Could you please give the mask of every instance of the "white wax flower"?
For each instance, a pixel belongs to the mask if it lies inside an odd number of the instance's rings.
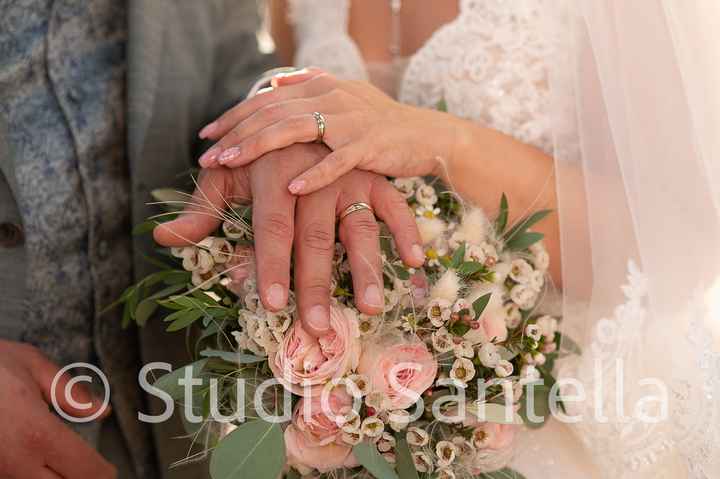
[[[447,467],[453,463],[458,453],[457,447],[453,443],[449,441],[439,441],[436,445],[435,451],[437,458],[437,463],[438,467]]]
[[[395,440],[394,436],[387,432],[383,432],[379,440],[377,445],[378,451],[382,453],[391,451],[395,448],[396,444],[396,440]]]
[[[404,430],[408,426],[409,422],[409,412],[405,410],[395,410],[389,412],[388,418],[388,422],[391,428],[392,429],[397,432]]]
[[[510,293],[510,297],[512,301],[520,307],[520,309],[530,309],[534,306],[537,299],[537,292],[533,290],[527,286],[523,284],[517,284],[511,289]]]
[[[460,358],[455,360],[451,369],[450,374],[450,378],[458,381],[466,385],[475,375],[475,368],[473,363],[471,360],[464,358]]]
[[[432,460],[429,455],[424,452],[414,452],[412,456],[415,467],[418,472],[425,473],[431,473],[434,468]]]
[[[426,207],[431,207],[437,203],[438,197],[433,187],[429,185],[425,185],[418,187],[415,193],[415,198],[418,202],[420,204]]]
[[[412,426],[414,427],[409,427],[406,435],[406,439],[409,445],[415,447],[422,447],[426,446],[429,442],[429,434],[423,429]]]
[[[532,339],[536,341],[539,341],[542,336],[542,334],[540,326],[536,324],[531,324],[525,327],[525,334]]]
[[[364,436],[371,438],[379,438],[382,434],[384,430],[384,422],[377,417],[373,416],[374,417],[369,417],[362,421],[360,429]]]
[[[510,278],[514,281],[521,284],[526,284],[530,281],[533,270],[532,266],[528,262],[523,259],[516,259],[511,262],[511,268],[509,274]]]
[[[501,359],[498,349],[496,345],[492,343],[485,343],[478,351],[478,358],[483,366],[490,368],[495,368],[498,364]]]
[[[428,318],[433,325],[438,328],[444,326],[450,318],[452,311],[450,302],[444,299],[432,299],[429,303],[426,309],[426,313]]]
[[[501,378],[509,377],[513,371],[513,366],[511,362],[506,360],[501,359],[495,367],[494,371],[497,376]]]
[[[439,353],[444,353],[454,350],[454,345],[452,335],[443,327],[436,331],[432,335],[432,340],[433,348]]]

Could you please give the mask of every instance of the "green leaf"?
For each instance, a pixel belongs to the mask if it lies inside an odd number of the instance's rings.
[[[286,479],[301,479],[301,478],[300,474],[294,469],[292,468],[286,473],[285,478]]]
[[[470,325],[464,322],[460,321],[455,321],[448,327],[448,331],[452,334],[460,337],[465,335],[470,329]]]
[[[443,112],[447,112],[447,104],[444,98],[442,98],[436,105],[436,110]]]
[[[170,332],[174,332],[186,328],[206,314],[202,311],[198,310],[192,310],[190,311],[182,311],[180,316],[167,327],[166,331]]]
[[[550,415],[549,398],[550,388],[544,385],[537,383],[532,387],[534,408],[534,415],[544,419],[540,422],[531,422],[528,416],[528,397],[531,389],[526,386],[520,402],[520,406],[519,414],[523,420],[526,426],[532,429],[538,429],[542,427],[547,419]]]
[[[211,358],[211,357],[223,359],[223,360],[231,363],[248,364],[256,363],[265,361],[268,358],[265,358],[253,355],[207,348],[199,353],[201,356]]]
[[[521,251],[528,248],[530,246],[543,239],[544,235],[540,233],[534,232],[524,232],[526,233],[518,234],[514,235],[511,240],[506,242],[506,247],[511,250],[517,251]]]
[[[500,470],[489,473],[484,473],[477,477],[480,479],[526,479],[525,476],[514,470],[510,468],[505,468]]]
[[[472,276],[484,270],[485,266],[481,263],[473,261],[466,262],[462,262],[457,269],[457,273],[462,276],[466,276],[467,277]]]
[[[162,376],[153,383],[154,386],[166,392],[175,400],[179,400],[183,398],[184,394],[184,386],[180,386],[178,382],[179,379],[185,376],[185,371],[190,368],[192,378],[199,378],[208,360],[209,359],[202,359],[200,360],[188,365],[177,369]]]
[[[396,442],[395,455],[396,453],[396,466],[400,479],[419,479],[419,476],[414,464],[410,450],[408,445],[406,439],[397,437]]]
[[[280,425],[260,420],[255,420],[241,425],[235,430],[219,442],[212,454],[210,462],[210,474],[213,479],[277,478],[285,465],[286,457],[283,435]]]
[[[159,306],[155,299],[151,298],[147,298],[140,302],[134,314],[136,323],[140,326],[144,326]]]
[[[451,260],[451,264],[452,268],[457,269],[462,263],[465,257],[466,245],[464,242],[463,244],[459,246],[457,250],[454,252]]]
[[[473,302],[473,309],[477,318],[479,318],[484,311],[488,304],[490,300],[492,293],[487,293],[479,298]]]
[[[560,342],[561,346],[560,350],[564,353],[577,355],[581,355],[582,351],[580,347],[573,339],[566,335],[562,335]]]
[[[392,267],[395,273],[398,278],[399,279],[404,281],[409,279],[410,278],[410,274],[406,269],[401,266],[397,265],[392,265]]]
[[[366,468],[376,479],[398,479],[398,476],[392,467],[378,451],[375,445],[364,442],[353,446],[353,452],[356,458],[362,466]]]
[[[495,226],[496,231],[499,235],[503,233],[507,225],[508,216],[509,208],[508,201],[504,192],[501,197],[500,206],[498,216],[496,219]]]
[[[513,237],[517,235],[525,232],[531,227],[543,219],[553,211],[548,209],[538,211],[523,219],[510,229],[505,235],[505,240],[510,241]]]

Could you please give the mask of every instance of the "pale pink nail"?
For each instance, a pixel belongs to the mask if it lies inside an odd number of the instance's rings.
[[[320,305],[316,305],[309,310],[306,319],[306,325],[316,334],[320,334],[327,331],[330,325],[329,314],[326,308]]]
[[[218,160],[220,164],[224,164],[234,159],[240,155],[241,148],[236,146],[227,149],[219,156]]]
[[[268,289],[267,294],[267,299],[268,303],[272,308],[276,309],[280,309],[284,307],[286,303],[286,296],[285,289],[281,284],[276,283],[271,285]]]
[[[218,156],[222,150],[220,147],[214,146],[208,150],[199,158],[199,162],[200,166],[205,167],[210,166],[213,162],[217,160]]]
[[[424,264],[425,258],[425,254],[423,249],[420,245],[416,244],[412,246],[412,253],[415,258],[416,259],[423,262]]]
[[[374,284],[370,284],[365,291],[364,298],[365,303],[370,306],[379,308],[383,306],[383,299],[380,293],[378,286]]]
[[[288,187],[289,191],[293,194],[297,194],[301,192],[305,186],[306,185],[306,181],[302,180],[295,180],[290,183]]]
[[[216,122],[212,122],[200,130],[199,135],[198,133],[199,138],[204,139],[211,135],[217,130],[218,126]]]

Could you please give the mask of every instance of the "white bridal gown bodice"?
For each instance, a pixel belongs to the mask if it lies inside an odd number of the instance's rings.
[[[460,0],[459,16],[453,21],[440,27],[414,55],[388,64],[366,63],[348,31],[349,0],[289,0],[289,21],[294,27],[296,39],[295,66],[317,66],[342,78],[368,80],[402,102],[432,109],[443,103],[449,113],[480,123],[550,152],[552,141],[548,104],[550,97],[546,64],[550,47],[541,30],[543,0]],[[515,467],[531,479],[546,477],[575,479],[596,477],[584,450],[564,426],[551,422],[542,430],[521,436]]]

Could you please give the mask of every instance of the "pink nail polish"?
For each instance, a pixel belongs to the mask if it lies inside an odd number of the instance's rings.
[[[204,139],[211,135],[216,131],[218,126],[216,122],[212,122],[200,130],[199,135],[198,133],[199,138]]]
[[[219,156],[218,161],[220,164],[224,164],[236,158],[240,155],[241,151],[240,147],[235,146],[227,149]]]
[[[210,166],[213,162],[217,160],[218,156],[221,151],[221,147],[214,146],[208,150],[199,158],[199,162],[200,166],[205,167]]]
[[[293,194],[297,194],[301,192],[304,188],[306,184],[306,181],[302,180],[295,180],[290,183],[288,187],[289,191]]]

